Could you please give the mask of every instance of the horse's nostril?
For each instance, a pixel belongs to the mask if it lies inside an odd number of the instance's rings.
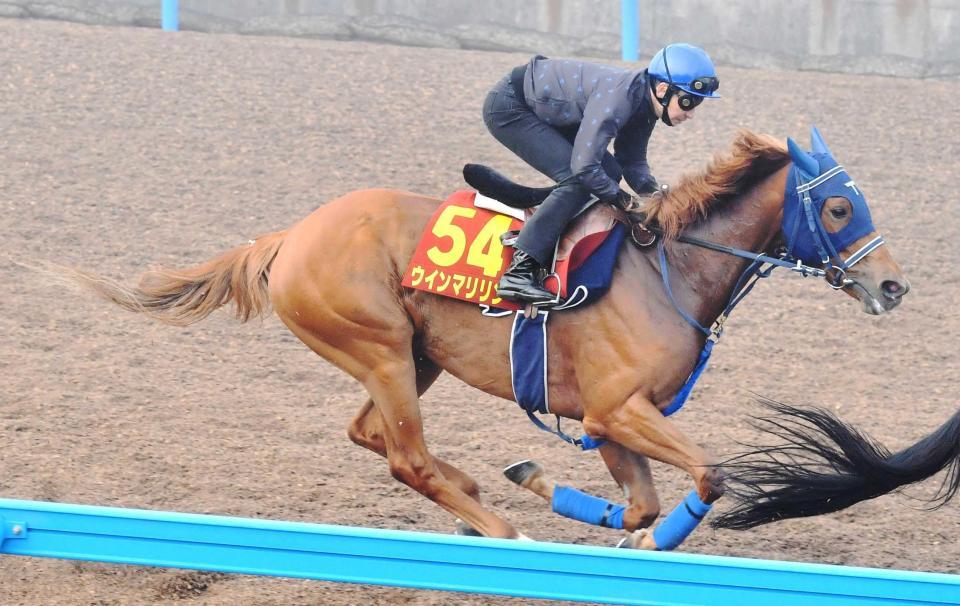
[[[905,286],[896,281],[890,280],[886,280],[880,285],[885,295],[891,298],[897,298],[901,297],[906,293],[907,289]]]

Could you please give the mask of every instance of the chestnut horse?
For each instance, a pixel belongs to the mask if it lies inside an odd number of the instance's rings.
[[[441,200],[386,188],[355,191],[324,205],[289,229],[268,234],[190,269],[147,271],[136,288],[75,269],[72,277],[121,307],[179,326],[197,322],[232,300],[241,322],[268,313],[270,306],[306,346],[359,381],[369,394],[347,430],[352,441],[387,458],[391,474],[484,535],[492,537],[523,538],[512,525],[483,506],[476,480],[430,452],[424,440],[419,398],[444,370],[470,385],[501,398],[514,399],[508,353],[512,320],[483,317],[473,304],[402,287],[400,281],[424,229]],[[721,314],[748,262],[674,240],[681,233],[753,251],[773,253],[781,245],[786,185],[796,161],[782,141],[742,131],[727,154],[716,157],[703,173],[683,178],[675,188],[646,206],[647,219],[664,231],[676,308],[661,279],[656,251],[627,246],[620,253],[609,293],[589,307],[556,313],[551,320],[548,387],[552,413],[581,422],[589,436],[607,441],[599,450],[610,472],[629,498],[623,525],[629,531],[652,525],[660,510],[647,459],[674,465],[691,475],[699,499],[710,504],[724,493],[723,475],[717,461],[661,413],[685,382],[707,337],[678,314],[678,307],[707,327]],[[886,247],[879,246],[842,274],[837,286],[861,302],[866,312],[879,315],[898,305],[909,284]],[[828,234],[841,233],[858,212],[845,197],[830,197],[823,202],[818,216]],[[851,253],[877,237],[872,230],[840,250],[826,264],[840,266]]]

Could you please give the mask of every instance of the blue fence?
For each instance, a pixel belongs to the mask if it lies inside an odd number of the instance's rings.
[[[161,26],[164,31],[178,31],[179,27],[179,4],[178,0],[162,0],[161,5]]]
[[[735,604],[739,606],[931,605],[960,604],[960,576],[697,555],[504,540],[164,512],[0,499],[0,554],[73,559],[394,586],[620,604]]]
[[[639,54],[639,0],[621,0],[621,37],[622,59],[626,61],[634,62],[638,60]],[[179,31],[179,0],[161,0],[161,28],[166,31]]]
[[[621,39],[622,61],[633,62],[638,61],[639,55],[639,0],[621,0]]]

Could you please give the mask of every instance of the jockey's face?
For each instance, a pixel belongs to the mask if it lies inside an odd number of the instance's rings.
[[[688,110],[681,108],[679,104],[680,95],[685,94],[681,91],[680,93],[676,93],[672,96],[667,109],[671,124],[676,125],[695,117],[696,106]],[[658,118],[662,116],[663,108],[659,101],[666,95],[669,86],[665,83],[659,82],[656,88],[656,99],[654,103],[654,110]]]

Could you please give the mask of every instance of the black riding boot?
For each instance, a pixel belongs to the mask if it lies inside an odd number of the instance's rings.
[[[544,270],[535,259],[520,249],[516,249],[511,264],[499,281],[497,293],[499,297],[523,302],[540,303],[554,300],[556,296],[543,287],[541,274]]]

